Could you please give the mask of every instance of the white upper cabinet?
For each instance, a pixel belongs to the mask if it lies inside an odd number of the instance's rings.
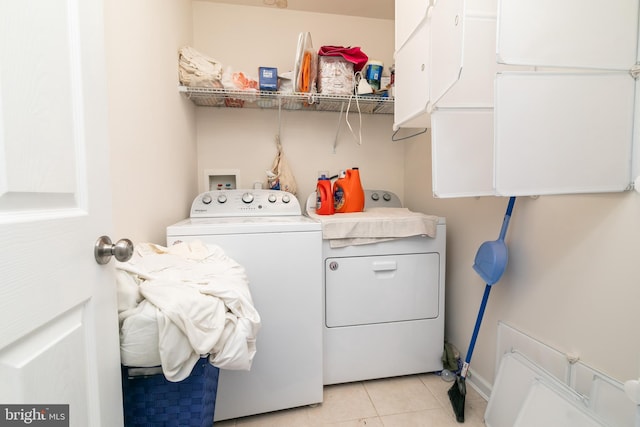
[[[638,55],[639,0],[500,0],[477,0],[464,3],[450,2],[447,8],[462,10],[462,34],[444,31],[435,36],[433,19],[442,2],[427,10],[430,39],[422,48],[412,46],[413,52],[428,56],[429,71],[425,77],[428,90],[396,92],[395,107],[407,116],[420,105],[428,115],[428,126],[432,126],[433,193],[437,197],[536,195],[623,191],[630,188],[640,162],[634,144],[634,122],[637,112],[635,95],[638,90],[634,76]],[[459,79],[440,77],[452,75],[454,59],[461,58]],[[403,86],[404,71],[399,60],[396,69],[396,86]],[[404,123],[396,113],[395,127],[404,127]],[[396,55],[402,56],[402,46]]]
[[[486,14],[467,9],[464,16],[463,66],[459,81],[440,99],[431,115],[432,171],[433,193],[435,197],[456,197],[494,195],[493,172],[493,129],[494,117],[493,112],[494,96],[493,81],[498,68],[494,55],[496,19]]]
[[[494,143],[494,79],[499,71],[509,69],[528,69],[524,67],[502,66],[495,61],[496,30],[496,3],[492,1],[467,2],[464,8],[464,36],[460,41],[463,51],[463,60],[460,77],[436,104],[431,114],[432,174],[433,193],[435,197],[448,197],[483,196],[495,194],[493,149]],[[439,64],[434,61],[433,67],[437,68]]]
[[[396,35],[407,39],[403,42],[396,43],[397,49],[395,56],[396,71],[395,88],[395,97],[404,101],[394,110],[394,129],[405,127],[423,128],[430,127],[430,112],[441,98],[446,94],[459,79],[462,65],[464,22],[463,18],[464,8],[464,0],[450,0],[444,1],[432,0],[425,9],[421,1],[413,14],[406,11],[411,2],[396,1]],[[401,22],[402,17],[412,16],[407,23]]]
[[[498,6],[498,29],[497,60],[502,63],[558,67],[569,67],[628,71],[636,62],[638,34],[638,0],[501,0]]]
[[[524,64],[539,67],[552,67],[551,71],[539,68],[534,73],[505,73],[496,75],[494,150],[495,162],[494,176],[496,193],[502,195],[560,194],[625,191],[633,181],[632,169],[635,81],[630,72],[638,58],[638,0],[502,0],[498,4],[497,60],[507,64]]]

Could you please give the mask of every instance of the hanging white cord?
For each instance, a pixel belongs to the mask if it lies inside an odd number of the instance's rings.
[[[281,121],[282,103],[282,98],[279,98],[278,109],[278,131],[277,135],[278,139],[280,139],[281,133]]]
[[[339,115],[339,119],[334,140],[333,149],[333,154],[337,153],[336,152],[337,143],[339,135],[339,133],[341,125],[342,115],[344,108],[344,102],[341,102],[341,107]]]
[[[355,95],[353,94],[349,97],[349,101],[345,115],[345,120],[351,133],[354,137],[358,145],[362,145],[362,114],[360,108],[358,99],[357,90],[358,84],[363,75],[359,71],[355,73],[355,77],[360,77],[356,79],[356,83],[354,89]],[[351,101],[354,96],[355,96],[356,102],[359,118],[359,125],[358,136],[356,136],[350,123],[348,117],[350,109]]]

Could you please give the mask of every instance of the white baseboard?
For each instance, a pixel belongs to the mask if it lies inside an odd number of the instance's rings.
[[[491,394],[492,384],[482,377],[474,372],[473,369],[470,368],[467,376],[464,383],[471,385],[473,389],[477,391],[487,402]]]

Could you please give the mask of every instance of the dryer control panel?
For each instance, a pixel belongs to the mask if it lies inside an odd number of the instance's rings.
[[[402,203],[399,197],[393,192],[385,190],[374,190],[365,189],[364,192],[365,209],[384,207],[393,208],[403,208]],[[317,197],[315,191],[309,195],[306,204],[306,212],[315,212]]]
[[[398,208],[402,207],[402,204],[398,196],[394,193],[390,191],[382,190],[364,190],[365,194],[365,208],[383,207]]]
[[[294,195],[286,191],[259,189],[233,189],[231,190],[217,190],[204,192],[197,196],[193,201],[190,214],[191,218],[255,216],[290,216],[301,215],[300,203]]]

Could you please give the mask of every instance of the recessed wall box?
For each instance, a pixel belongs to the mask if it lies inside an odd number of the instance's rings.
[[[208,169],[204,171],[204,187],[202,191],[237,189],[240,182],[239,175],[239,170],[235,169]]]

